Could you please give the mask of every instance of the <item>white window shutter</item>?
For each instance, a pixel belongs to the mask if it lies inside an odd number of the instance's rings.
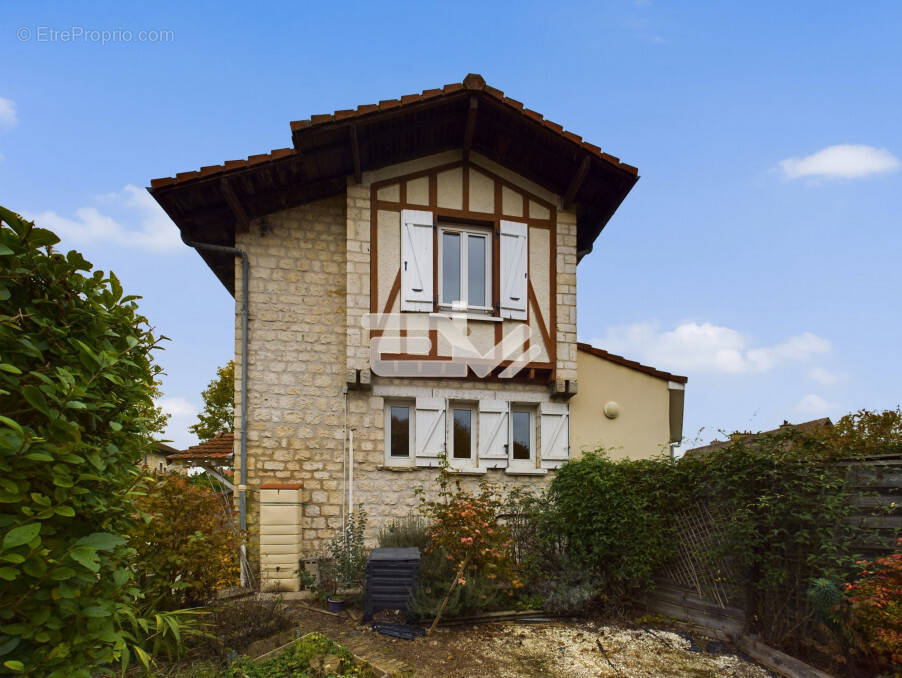
[[[540,404],[541,446],[540,451],[542,468],[557,468],[569,459],[569,405],[564,403],[555,403],[545,402]]]
[[[478,445],[479,465],[483,468],[506,468],[508,459],[509,411],[509,405],[507,401],[491,400],[480,400],[478,408]]]
[[[528,229],[525,223],[501,220],[500,225],[500,263],[501,317],[522,320],[527,319],[527,287]]]
[[[401,311],[433,311],[433,213],[428,211],[402,210],[401,215]]]
[[[445,421],[446,404],[444,398],[420,397],[416,399],[415,414],[415,454],[417,466],[437,466],[439,454],[445,451],[446,426]]]

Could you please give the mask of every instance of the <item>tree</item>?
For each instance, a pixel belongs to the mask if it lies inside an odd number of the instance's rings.
[[[154,379],[160,370],[151,357],[159,341],[138,309],[135,296],[125,296],[117,276],[97,271],[76,250],[64,255],[53,248],[60,238],[0,206],[0,364],[0,587],[0,673],[61,677],[94,675],[96,667],[127,659],[138,638],[134,633],[142,593],[134,584],[133,555],[125,539],[135,524],[134,488],[140,481],[136,463],[150,446],[160,420],[153,403]]]
[[[231,433],[234,429],[234,361],[229,361],[225,366],[218,368],[216,378],[212,380],[202,394],[204,402],[204,409],[198,416],[198,423],[189,427],[190,431],[198,436],[202,441],[211,439],[220,433]]]

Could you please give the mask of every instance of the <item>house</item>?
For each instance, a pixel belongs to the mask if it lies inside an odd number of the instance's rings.
[[[178,472],[178,469],[169,462],[167,457],[179,451],[177,449],[160,442],[154,442],[153,447],[150,451],[146,453],[139,463],[139,465],[145,468],[150,472],[156,474],[161,474],[173,472]]]
[[[828,432],[834,424],[828,417],[825,417],[796,424],[791,424],[787,419],[776,429],[753,433],[749,431],[731,433],[728,441],[712,440],[709,444],[689,449],[683,455],[702,457],[712,454],[738,440],[753,442],[757,440],[767,440],[769,437],[789,429],[808,435],[815,435]]]
[[[166,461],[175,467],[187,472],[189,468],[197,468],[212,476],[227,492],[234,492],[234,487],[231,476],[234,453],[234,435],[230,433],[220,433],[212,438],[190,447],[183,451],[174,450],[166,457]]]
[[[418,504],[412,489],[430,485],[442,454],[470,487],[483,479],[508,487],[542,488],[559,466],[580,452],[571,441],[590,447],[607,439],[638,454],[657,454],[681,429],[683,378],[638,368],[624,359],[579,348],[576,329],[576,268],[639,177],[636,169],[547,119],[471,74],[460,83],[292,123],[292,147],[151,181],[150,192],[236,300],[236,415],[235,468],[240,520],[251,531],[251,561],[259,563],[264,587],[295,589],[298,559],[318,553],[358,504],[368,511],[371,535],[390,519],[405,516]],[[592,381],[612,378],[629,387],[599,388]]]

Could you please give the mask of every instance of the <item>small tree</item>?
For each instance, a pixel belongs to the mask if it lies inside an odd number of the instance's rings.
[[[149,482],[148,491],[136,501],[143,515],[131,536],[131,542],[137,553],[136,567],[139,584],[146,597],[160,609],[171,609],[204,602],[212,597],[216,590],[237,584],[239,571],[237,558],[239,537],[225,512],[222,498],[209,488],[191,484],[185,476],[169,474]]]
[[[204,404],[204,410],[198,416],[199,422],[189,427],[190,431],[195,434],[202,440],[208,440],[220,433],[231,433],[234,429],[234,361],[229,361],[226,365],[217,369],[217,375],[202,393]]]
[[[76,250],[64,255],[52,249],[59,237],[0,207],[0,329],[0,613],[0,672],[52,677],[93,676],[95,668],[129,656],[129,648],[136,639],[126,627],[135,628],[141,591],[133,586],[132,553],[125,542],[135,514],[131,491],[139,480],[136,463],[150,445],[159,417],[152,400],[158,368],[150,356],[158,342],[131,296],[125,296],[116,275],[96,271]]]

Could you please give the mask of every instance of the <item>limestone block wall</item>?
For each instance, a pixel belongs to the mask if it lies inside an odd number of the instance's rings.
[[[267,482],[302,482],[301,499],[305,505],[301,520],[302,533],[314,543],[327,539],[340,524],[344,410],[342,392],[345,381],[346,340],[345,327],[347,290],[346,198],[344,194],[269,215],[253,224],[249,232],[236,235],[236,246],[248,252],[250,267],[249,289],[250,293],[248,384],[248,515],[251,560],[256,562],[259,551],[260,486]],[[240,362],[241,320],[236,316],[236,362]],[[240,363],[236,366],[236,413],[240,411]],[[236,266],[236,289],[241,289],[240,262]],[[241,472],[236,441],[236,476]]]
[[[374,378],[371,392],[349,392],[348,427],[354,429],[354,505],[361,504],[368,513],[368,541],[374,542],[380,528],[415,511],[419,504],[414,488],[422,487],[427,498],[438,499],[437,468],[390,468],[385,465],[384,410],[385,397],[395,397],[409,389],[425,394],[445,394],[460,400],[477,400],[495,397],[536,403],[548,401],[550,397],[547,385],[538,385],[456,380],[415,380]],[[490,469],[483,475],[458,475],[463,488],[477,492],[480,482],[487,482],[503,494],[515,488],[542,490],[553,477],[553,469],[542,475],[511,475],[500,469]]]
[[[577,280],[576,276],[577,260],[576,244],[577,228],[576,215],[562,210],[558,212],[557,227],[557,248],[556,267],[557,289],[557,326],[556,330],[557,354],[557,370],[556,379],[561,380],[577,381],[577,321],[576,314]]]

